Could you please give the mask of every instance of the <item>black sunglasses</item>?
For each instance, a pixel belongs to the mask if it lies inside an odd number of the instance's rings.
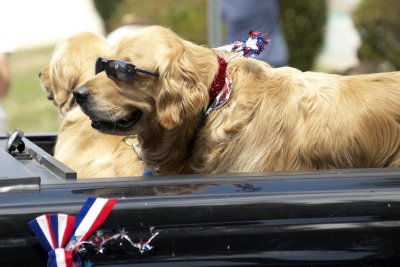
[[[115,80],[125,81],[129,81],[135,78],[137,72],[143,73],[157,77],[159,77],[159,74],[152,72],[147,70],[141,69],[130,63],[125,61],[113,59],[114,60],[106,60],[101,57],[99,57],[96,62],[95,69],[95,73],[96,75],[101,72],[105,70],[108,77]]]

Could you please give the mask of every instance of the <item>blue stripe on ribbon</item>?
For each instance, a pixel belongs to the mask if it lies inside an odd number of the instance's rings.
[[[51,226],[52,228],[56,243],[55,246],[55,248],[58,248],[60,243],[59,242],[58,229],[59,231],[58,220],[58,214],[51,214],[49,217]]]
[[[32,231],[36,236],[38,238],[39,242],[47,252],[49,252],[53,250],[51,243],[47,239],[36,219],[29,221],[29,225]]]

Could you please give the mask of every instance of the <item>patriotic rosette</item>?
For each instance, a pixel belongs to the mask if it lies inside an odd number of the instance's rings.
[[[228,61],[236,56],[253,57],[260,55],[264,51],[265,45],[271,43],[269,39],[266,40],[263,33],[256,31],[248,31],[249,38],[233,42],[232,44],[227,45],[216,48],[213,50],[219,50],[229,52],[237,52],[232,58],[228,59]]]
[[[83,265],[77,252],[79,247],[97,228],[101,226],[108,216],[118,199],[110,199],[89,197],[76,217],[65,214],[48,214],[42,215],[29,222],[29,226],[38,239],[40,243],[48,253],[49,257],[47,266],[52,267],[58,267],[62,266],[69,267],[75,267]]]

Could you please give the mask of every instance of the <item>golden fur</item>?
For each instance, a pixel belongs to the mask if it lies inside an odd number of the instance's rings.
[[[171,31],[162,27],[154,26],[125,37],[106,58],[129,61],[141,68],[160,73],[159,78],[139,73],[134,81],[126,82],[110,80],[103,71],[82,85],[91,93],[85,103],[80,103],[83,110],[95,121],[103,121],[111,117],[113,121],[125,118],[139,108],[144,114],[131,129],[109,129],[98,127],[101,131],[113,134],[137,134],[141,145],[145,164],[160,174],[193,173],[219,173],[314,170],[318,169],[343,168],[398,167],[400,162],[400,72],[353,76],[343,76],[312,72],[302,72],[291,67],[273,68],[263,62],[250,58],[236,57],[228,63],[227,72],[234,83],[231,97],[225,106],[211,113],[204,126],[197,130],[197,123],[209,100],[208,91],[218,71],[217,55],[215,51],[186,41]],[[218,54],[226,59],[231,55]]]
[[[46,89],[49,98],[58,108],[62,122],[55,147],[54,157],[77,172],[78,178],[95,178],[125,176],[137,176],[142,175],[143,167],[132,147],[126,144],[121,136],[104,135],[92,128],[89,119],[78,106],[74,106],[74,101],[72,90],[94,76],[94,64],[97,58],[110,49],[104,38],[93,33],[85,32],[74,35],[57,45],[48,66],[41,71],[40,76],[42,87]]]

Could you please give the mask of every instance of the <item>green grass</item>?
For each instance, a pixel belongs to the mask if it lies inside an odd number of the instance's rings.
[[[38,74],[43,67],[49,63],[53,47],[46,47],[31,50],[17,51],[10,56],[10,63],[12,84],[8,94],[2,101],[2,105],[7,113],[8,129],[11,130],[17,128],[25,132],[38,132],[57,131],[59,126],[59,120],[57,110],[51,101],[47,100],[45,91],[41,88],[38,76]]]

